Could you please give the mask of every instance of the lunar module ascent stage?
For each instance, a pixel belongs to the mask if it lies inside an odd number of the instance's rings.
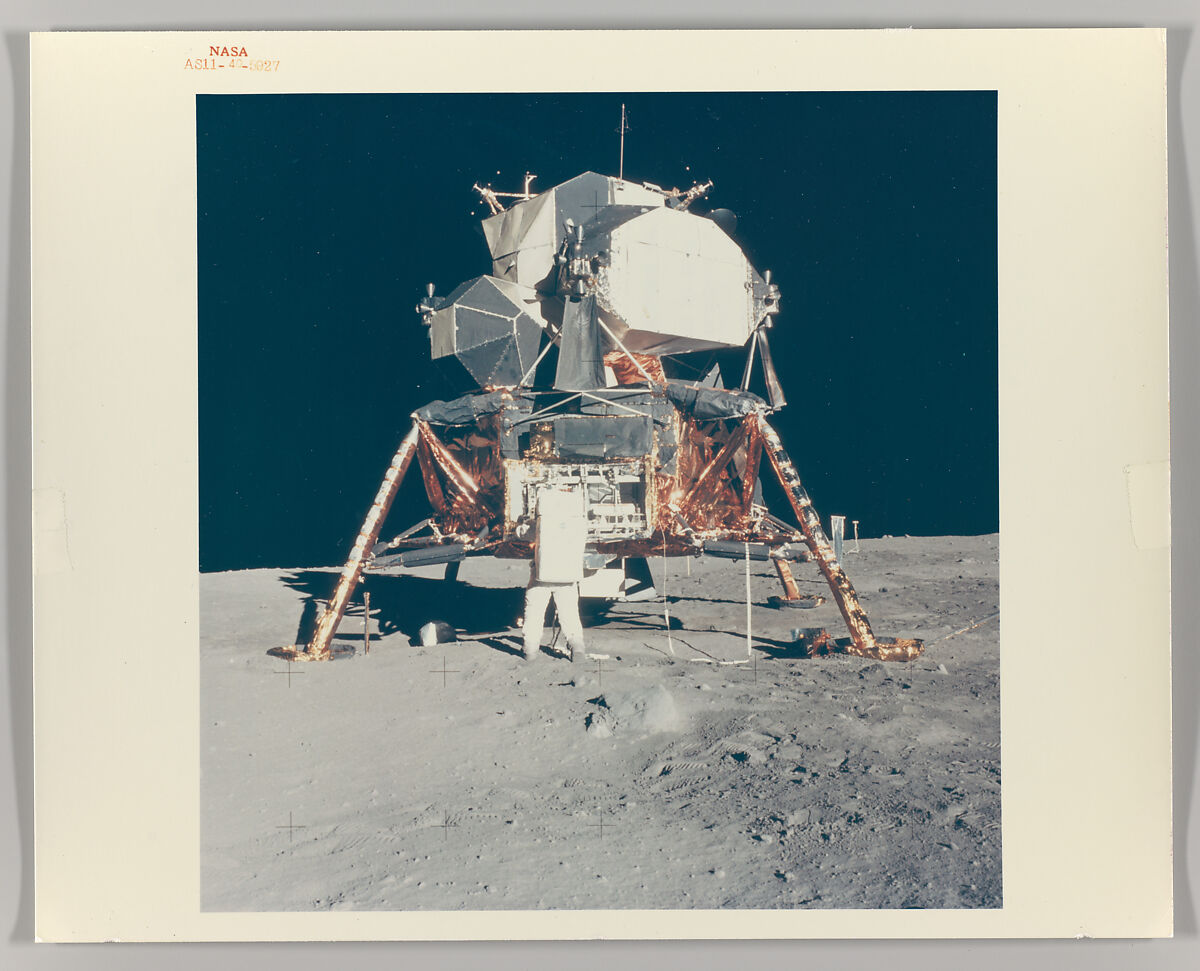
[[[767,415],[786,405],[766,336],[779,309],[779,288],[755,270],[730,234],[734,214],[720,209],[701,216],[688,210],[712,183],[680,191],[588,172],[548,190],[511,193],[475,186],[492,211],[481,223],[492,258],[491,274],[472,278],[442,298],[432,287],[417,309],[429,331],[433,359],[455,359],[480,388],[476,392],[419,407],[389,466],[327,604],[311,618],[309,641],[271,652],[295,661],[330,659],[331,642],[364,571],[447,563],[478,555],[530,559],[529,525],[537,519],[537,495],[545,489],[583,492],[587,539],[581,595],[618,598],[630,588],[624,564],[646,557],[709,555],[772,561],[782,584],[781,605],[813,603],[800,594],[790,564],[811,561],[824,578],[850,632],[849,642],[821,632],[807,643],[811,653],[841,651],[884,660],[909,660],[923,651],[921,641],[878,638]],[[379,539],[384,521],[415,456],[431,509],[429,516],[388,541]],[[798,527],[777,517],[755,499],[763,454],[790,502]],[[714,352],[746,347],[740,387],[722,387]],[[760,363],[768,399],[748,391],[756,358]]]

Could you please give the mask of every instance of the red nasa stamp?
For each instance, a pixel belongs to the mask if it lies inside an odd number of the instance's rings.
[[[232,44],[209,45],[207,55],[186,58],[184,70],[221,70],[226,69],[262,72],[277,72],[281,61],[250,56],[248,49],[244,45]]]

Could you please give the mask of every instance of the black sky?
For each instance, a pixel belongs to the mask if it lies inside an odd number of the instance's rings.
[[[475,180],[516,191],[528,169],[543,189],[588,170],[617,174],[620,104],[629,106],[624,176],[668,186],[713,179],[710,203],[738,214],[737,238],[758,270],[771,269],[784,297],[770,340],[790,406],[773,418],[819,511],[860,520],[862,535],[985,533],[998,529],[996,179],[995,92],[907,92],[897,93],[576,94],[199,96],[197,100],[199,294],[200,569],[341,563],[414,407],[458,393],[429,359],[428,336],[412,309],[430,280],[443,292],[491,267],[478,222],[487,211],[470,188]],[[425,514],[419,477],[411,477],[396,504],[392,522],[403,526]]]

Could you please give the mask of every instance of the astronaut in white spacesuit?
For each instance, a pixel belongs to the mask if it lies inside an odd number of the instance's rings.
[[[540,650],[547,607],[552,597],[571,661],[582,661],[585,655],[584,638],[579,612],[579,583],[584,577],[584,556],[587,537],[587,515],[582,488],[547,488],[540,489],[537,495],[534,525],[524,524],[518,531],[518,535],[534,534],[534,554],[530,580],[526,593],[523,624],[524,658],[534,660]]]

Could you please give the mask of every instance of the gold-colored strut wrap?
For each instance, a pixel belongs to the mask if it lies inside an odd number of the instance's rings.
[[[784,450],[778,435],[760,414],[756,420],[764,448],[775,472],[787,495],[813,557],[827,582],[851,635],[852,644],[845,648],[846,653],[885,661],[910,660],[923,652],[923,643],[918,640],[893,640],[876,638],[851,582],[838,561],[817,514],[793,464]]]
[[[477,426],[442,440],[426,422],[418,422],[419,438],[417,453],[426,493],[438,524],[444,533],[476,533],[484,529],[502,509],[503,473],[500,460],[498,428],[490,427],[492,416],[485,416]]]
[[[466,496],[474,497],[479,492],[479,485],[474,479],[459,463],[432,430],[427,423],[418,420],[417,425],[422,443],[429,449],[437,463],[442,468],[457,491]]]
[[[416,450],[419,433],[419,423],[415,422],[401,443],[388,468],[372,505],[366,516],[329,602],[318,619],[312,639],[304,649],[291,652],[280,652],[279,656],[298,661],[322,661],[331,658],[330,642],[344,614],[352,593],[361,578],[366,553],[374,546],[383,523]]]
[[[623,386],[643,383],[647,374],[654,383],[665,385],[666,379],[661,359],[657,355],[633,353],[622,350],[606,353],[603,358],[603,363],[612,369],[618,384]]]
[[[910,661],[921,655],[924,650],[923,642],[918,639],[895,639],[877,638],[874,653],[865,655],[883,661]],[[847,653],[860,653],[848,649]]]
[[[798,602],[801,598],[801,594],[789,565],[786,561],[780,558],[776,558],[772,561],[784,589],[786,598]]]
[[[747,540],[754,531],[751,517],[755,481],[758,476],[761,447],[753,415],[727,425],[724,421],[701,424],[691,419],[680,423],[678,430],[677,472],[669,503],[665,508],[668,515],[659,521],[659,528],[673,532],[680,525],[701,533],[712,530]]]
[[[923,653],[923,643],[918,639],[901,639],[877,638],[873,649],[865,652],[851,641],[835,639],[826,629],[806,631],[799,639],[802,650],[810,657],[832,654],[846,654],[884,661],[911,661]]]

